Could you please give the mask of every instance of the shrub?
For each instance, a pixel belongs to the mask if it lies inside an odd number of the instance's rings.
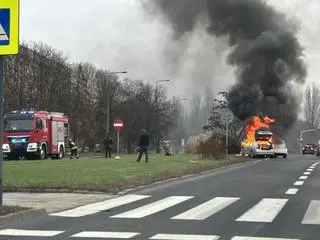
[[[208,138],[201,141],[197,148],[197,153],[201,155],[203,159],[204,157],[205,159],[209,158],[214,158],[218,157],[222,155],[224,151],[224,147],[225,145],[223,139],[223,138],[213,135],[212,136]]]
[[[201,134],[197,136],[190,137],[188,140],[187,145],[187,149],[188,153],[198,154],[202,155],[200,156],[205,159],[218,157],[220,155],[224,152],[224,146],[225,146],[223,137],[218,136],[211,133],[204,133],[206,134]]]

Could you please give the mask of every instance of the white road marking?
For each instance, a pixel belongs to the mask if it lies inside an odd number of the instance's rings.
[[[148,239],[159,240],[217,240],[221,237],[220,236],[212,235],[192,235],[174,234],[158,234]]]
[[[190,199],[194,197],[192,196],[171,196],[155,202],[154,202],[138,208],[123,213],[116,215],[110,217],[112,218],[142,218],[148,216],[166,209],[173,206]]]
[[[309,169],[315,169],[316,166],[310,166]]]
[[[300,186],[304,184],[304,181],[296,181],[294,184],[294,186]]]
[[[296,194],[297,193],[299,189],[295,188],[289,188],[285,194],[292,195]]]
[[[240,199],[241,198],[239,198],[238,198],[216,197],[206,202],[176,216],[171,218],[172,219],[187,220],[203,220],[209,217],[214,214],[230,205],[236,201]]]
[[[315,169],[309,169],[311,168],[307,169],[306,171],[311,172]]]
[[[305,180],[309,177],[307,176],[300,176],[300,178],[298,179]]]
[[[258,203],[241,216],[237,219],[235,220],[237,221],[252,222],[272,222],[282,209],[285,205],[287,203],[288,199],[278,199],[267,198],[263,199]]]
[[[280,238],[275,238],[259,237],[248,237],[250,236],[244,237],[240,236],[236,236],[231,239],[232,240],[299,240],[301,239],[296,239]]]
[[[85,238],[100,238],[125,239],[129,239],[137,236],[141,234],[140,233],[130,232],[105,232],[85,231],[73,235],[70,237]]]
[[[310,175],[312,173],[310,172],[305,172],[302,174],[306,175]]]
[[[64,231],[55,231],[37,230],[30,230],[12,229],[6,229],[4,230],[0,230],[0,235],[5,236],[12,236],[31,237],[51,237],[56,236],[62,233],[64,233]]]
[[[307,224],[320,225],[320,201],[318,200],[314,200],[312,201],[311,201],[305,214],[301,223],[303,224]]]
[[[117,198],[109,199],[105,201],[89,204],[79,207],[61,212],[49,214],[52,216],[69,217],[80,217],[97,213],[99,212],[117,207],[150,197],[151,196],[139,195],[126,195]]]

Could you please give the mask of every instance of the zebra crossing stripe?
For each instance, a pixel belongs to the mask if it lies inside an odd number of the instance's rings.
[[[290,190],[289,188],[285,194],[292,195],[296,194],[297,193],[299,189],[295,188],[290,188]]]
[[[50,214],[51,216],[68,217],[80,217],[89,215],[94,214],[99,212],[117,207],[134,202],[147,198],[151,197],[150,196],[140,195],[126,195],[117,198],[109,199],[105,201],[89,204],[62,212],[54,213]]]
[[[218,212],[223,209],[240,199],[241,198],[216,197],[202,204],[176,216],[171,218],[172,219],[187,220],[203,220]]]
[[[64,231],[55,231],[37,230],[31,230],[13,229],[6,229],[4,230],[0,230],[0,235],[3,236],[11,236],[30,237],[51,237],[56,236],[60,234],[64,233]]]
[[[159,240],[217,240],[221,237],[220,236],[212,235],[194,235],[172,234],[158,234],[148,239]]]
[[[320,201],[318,200],[312,200],[309,205],[301,223],[304,224],[320,225]]]
[[[232,240],[301,240],[299,239],[295,239],[281,238],[277,238],[261,237],[251,237],[247,236],[249,237],[241,236],[236,236],[231,239]]]
[[[279,199],[265,198],[255,205],[236,220],[236,221],[249,222],[272,222],[285,205],[287,203],[288,199]]]
[[[85,231],[73,235],[70,237],[83,238],[102,238],[111,239],[109,238],[118,239],[129,239],[137,236],[141,234],[140,233],[130,232],[105,232],[89,231]]]
[[[166,198],[146,205],[117,215],[111,216],[111,218],[142,218],[153,214],[164,210],[168,208],[173,206],[190,199],[194,197],[192,196],[171,196]]]

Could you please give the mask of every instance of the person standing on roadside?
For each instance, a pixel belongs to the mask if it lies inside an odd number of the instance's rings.
[[[135,161],[140,162],[141,159],[143,154],[145,154],[145,162],[148,162],[148,153],[149,141],[149,137],[147,131],[144,129],[143,128],[140,132],[140,137],[138,145],[140,149],[139,150],[139,155],[137,160]]]
[[[106,158],[110,157],[108,158],[111,158],[111,153],[113,144],[113,140],[109,134],[105,137],[104,141],[105,155]]]

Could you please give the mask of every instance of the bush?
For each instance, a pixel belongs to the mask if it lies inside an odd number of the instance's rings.
[[[208,133],[204,134],[199,134],[201,135],[191,137],[188,139],[187,148],[188,153],[198,154],[202,155],[200,156],[205,159],[210,158],[215,158],[221,155],[224,151],[225,144],[224,142],[224,138],[213,134],[211,133]]]
[[[223,138],[213,135],[212,136],[205,140],[201,141],[197,148],[197,153],[201,155],[203,159],[204,157],[205,159],[209,158],[214,158],[218,157],[222,155],[224,151],[224,147],[225,145],[223,139]]]

